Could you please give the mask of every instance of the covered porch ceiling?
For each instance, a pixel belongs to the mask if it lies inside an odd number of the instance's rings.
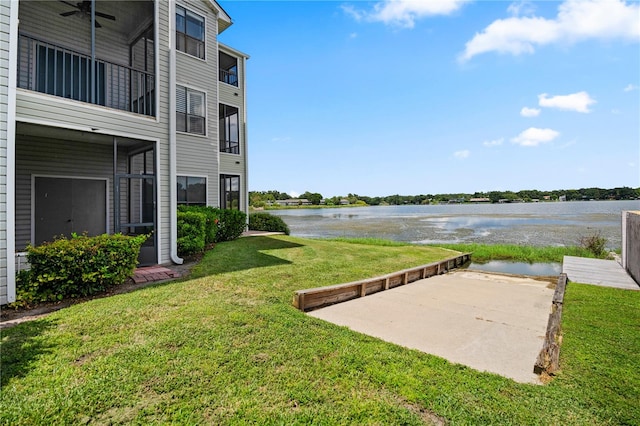
[[[114,20],[96,15],[96,21],[102,26],[95,31],[112,31],[121,34],[131,42],[140,35],[141,31],[145,29],[154,21],[154,0],[141,0],[113,1],[96,0],[96,13],[112,16]],[[47,25],[66,26],[80,22],[90,23],[90,2],[73,1],[30,1],[19,7],[36,7],[45,9],[50,20]],[[67,16],[60,15],[67,14]]]
[[[119,147],[134,150],[139,148],[148,147],[154,142],[94,132],[77,130],[59,127],[48,126],[30,123],[18,122],[16,126],[16,140],[21,136],[31,136],[41,138],[47,138],[66,141],[82,142],[86,143],[104,145],[112,145],[115,137]]]

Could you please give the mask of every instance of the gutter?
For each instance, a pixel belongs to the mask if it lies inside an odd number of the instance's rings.
[[[177,168],[176,161],[176,62],[175,33],[171,17],[175,17],[175,2],[170,2],[169,13],[170,30],[169,63],[169,135],[169,183],[170,237],[170,260],[176,264],[183,264],[184,260],[178,256],[177,251],[177,185],[176,172]]]

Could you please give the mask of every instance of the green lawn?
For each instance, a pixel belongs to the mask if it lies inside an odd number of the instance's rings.
[[[483,244],[470,243],[466,244],[439,244],[438,246],[464,252],[473,252],[473,260],[479,262],[485,262],[493,260],[502,260],[519,261],[532,263],[537,262],[552,262],[561,263],[565,255],[583,257],[588,257],[593,258],[594,254],[584,248],[576,246],[552,246],[540,247],[523,245],[501,244],[489,245]]]
[[[16,425],[89,423],[94,424],[428,424],[435,421],[450,424],[640,424],[640,329],[640,293],[569,284],[566,302],[564,343],[561,354],[562,373],[547,386],[525,385],[368,337],[305,315],[291,306],[293,290],[358,280],[450,257],[452,252],[432,247],[358,244],[278,236],[245,238],[217,245],[186,280],[149,287],[134,292],[84,303],[2,332],[0,423]]]

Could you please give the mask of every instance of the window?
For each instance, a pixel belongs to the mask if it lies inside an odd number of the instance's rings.
[[[231,56],[223,52],[219,52],[219,81],[238,87],[238,79],[237,58]]]
[[[182,86],[176,86],[176,131],[205,135],[205,94]]]
[[[240,177],[231,175],[220,175],[220,192],[221,196],[220,205],[221,209],[231,209],[240,210]]]
[[[220,151],[223,152],[235,154],[239,154],[239,133],[238,112],[238,108],[222,104],[219,104],[219,113]]]
[[[177,176],[177,203],[187,205],[206,205],[206,178],[202,177]]]
[[[196,14],[191,12],[180,6],[176,6],[176,49],[201,59],[205,59],[205,31],[204,18]]]

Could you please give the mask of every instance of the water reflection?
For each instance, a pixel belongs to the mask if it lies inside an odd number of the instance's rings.
[[[533,263],[519,262],[497,261],[491,261],[486,263],[477,263],[471,262],[467,267],[468,269],[479,270],[489,272],[497,272],[520,275],[547,276],[553,276],[561,274],[561,264],[557,263]]]

